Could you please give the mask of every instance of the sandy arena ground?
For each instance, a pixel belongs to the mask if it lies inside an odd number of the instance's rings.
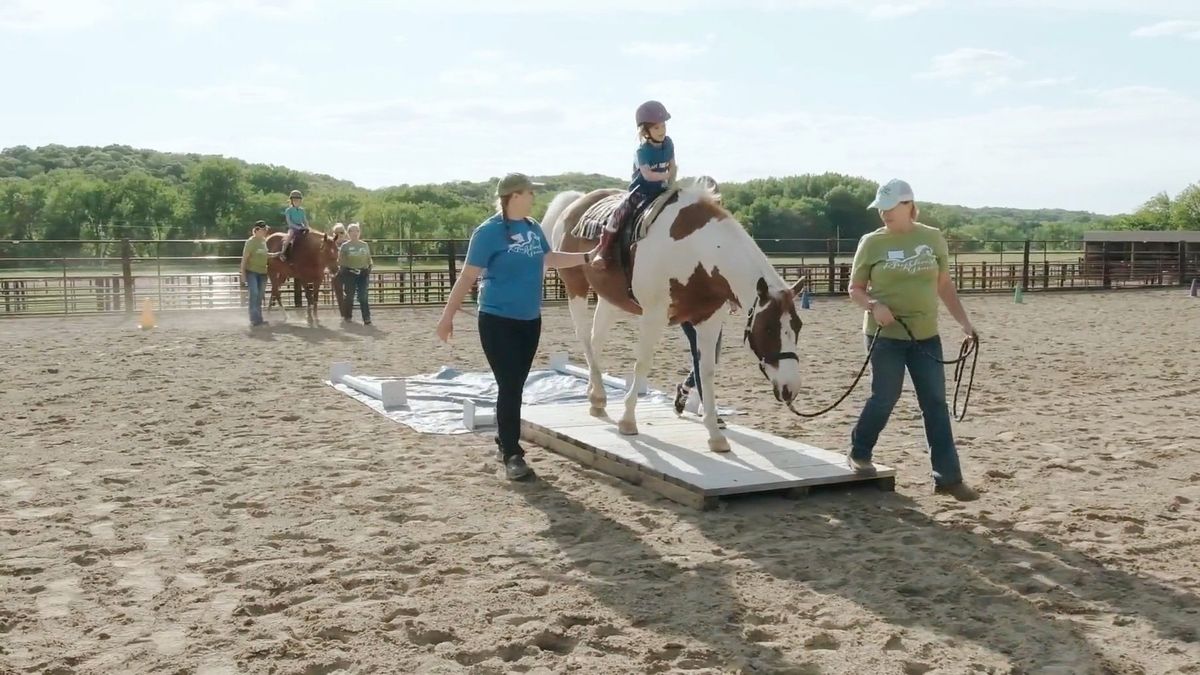
[[[696,512],[535,447],[528,453],[541,481],[514,485],[501,479],[489,436],[419,436],[320,383],[333,359],[352,358],[360,373],[398,375],[435,371],[442,363],[484,370],[472,318],[461,315],[453,347],[434,341],[435,309],[379,311],[376,330],[342,326],[326,311],[324,328],[307,329],[300,321],[251,334],[241,313],[164,315],[155,331],[139,332],[135,316],[0,322],[2,445],[0,472],[0,672],[41,673],[729,673],[1200,673],[1200,301],[1171,290],[1086,294],[968,297],[965,301],[985,339],[969,419],[955,426],[967,476],[986,493],[966,506],[932,495],[916,399],[906,393],[881,441],[876,459],[899,468],[897,491],[831,489],[797,501],[771,496],[734,500],[717,512]],[[739,340],[740,319],[731,316],[718,394],[743,412],[735,421],[842,451],[866,389],[832,415],[801,423],[780,409]],[[843,299],[818,298],[805,317],[806,409],[831,401],[850,380],[861,354],[857,312]],[[661,345],[652,385],[666,389],[687,367],[683,339],[673,330]],[[576,350],[566,307],[549,307],[538,366],[556,349]],[[624,372],[633,324],[622,323],[606,353]],[[946,316],[942,336],[953,346],[960,337]]]

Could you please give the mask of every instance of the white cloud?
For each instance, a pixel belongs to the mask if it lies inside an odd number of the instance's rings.
[[[626,55],[649,59],[653,62],[671,61],[676,62],[684,61],[708,52],[708,45],[685,42],[664,43],[660,42],[639,42],[623,46],[621,50]]]
[[[1044,88],[1065,86],[1075,81],[1076,77],[1044,77],[1022,82],[1021,84],[1026,87],[1031,88]]]
[[[225,106],[284,103],[288,98],[288,91],[282,87],[245,83],[227,83],[214,85],[182,88],[176,91],[182,99],[193,102],[208,103]]]
[[[918,78],[943,80],[968,83],[979,93],[987,93],[1010,83],[1014,72],[1024,67],[1025,62],[1005,52],[974,48],[961,48],[952,52],[934,57],[931,70],[917,75]]]
[[[1200,128],[1194,122],[1200,115],[1200,99],[1154,87],[1135,86],[1089,92],[1077,105],[1002,106],[982,113],[899,120],[877,115],[854,116],[808,112],[768,113],[746,117],[718,116],[682,121],[671,130],[678,146],[686,149],[685,173],[704,171],[724,180],[743,180],[761,176],[836,171],[878,179],[895,175],[908,178],[918,190],[918,199],[975,206],[1062,207],[1113,213],[1130,210],[1159,190],[1178,191],[1195,177],[1194,147],[1200,147]]]
[[[1195,11],[1194,0],[969,0],[973,5],[1006,9],[1027,9],[1063,11],[1098,14],[1132,14],[1144,16],[1176,16]]]
[[[443,71],[439,74],[438,78],[441,83],[455,87],[479,87],[494,86],[502,84],[496,73],[481,68],[457,68]]]
[[[641,88],[646,96],[665,101],[669,101],[677,108],[700,107],[704,100],[713,98],[718,92],[718,84],[710,80],[673,79],[648,83]]]
[[[173,18],[179,23],[192,26],[207,27],[230,16],[244,15],[262,19],[279,21],[307,17],[313,15],[317,8],[317,0],[176,0],[170,3],[164,3],[161,7],[173,12]]]
[[[113,15],[113,8],[108,0],[0,0],[0,31],[33,32],[58,31],[70,31],[88,28]]]
[[[507,86],[515,82],[528,85],[549,85],[566,83],[575,80],[575,72],[565,68],[537,68],[521,71],[510,65],[500,69],[484,66],[456,68],[443,71],[437,76],[440,82],[449,86],[474,88]]]
[[[1194,40],[1200,40],[1200,21],[1188,20],[1170,20],[1140,27],[1134,30],[1131,35],[1137,38],[1145,38],[1179,36]]]
[[[866,11],[868,17],[874,19],[892,19],[907,16],[935,8],[943,4],[940,0],[909,0],[904,2],[887,2],[874,5]]]
[[[1075,77],[1043,77],[1025,80],[1015,77],[1028,66],[1026,62],[1006,52],[971,48],[963,48],[934,58],[930,70],[917,74],[915,78],[941,80],[969,85],[977,94],[987,94],[1009,86],[1018,86],[1035,89],[1062,86],[1074,81]]]
[[[291,95],[286,87],[301,80],[300,73],[292,68],[268,61],[264,61],[253,65],[229,80],[212,84],[196,85],[176,89],[176,94],[185,101],[210,104],[218,107],[235,108],[254,105],[273,105],[287,102]]]
[[[576,76],[575,72],[566,68],[548,68],[538,69],[526,72],[521,75],[521,81],[527,84],[535,85],[558,84],[570,82],[575,80]]]

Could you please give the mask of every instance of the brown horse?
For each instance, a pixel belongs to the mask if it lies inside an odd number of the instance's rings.
[[[336,275],[338,253],[332,236],[310,229],[305,234],[297,236],[292,244],[287,263],[274,256],[269,259],[268,272],[271,282],[271,294],[268,304],[268,311],[277,301],[286,319],[287,313],[280,295],[282,288],[289,278],[294,278],[304,287],[307,299],[307,322],[309,326],[319,323],[317,312],[318,295],[327,270],[333,278],[333,288],[340,312],[342,308],[341,288]],[[278,253],[282,248],[286,233],[273,233],[267,237],[267,248],[270,253]]]

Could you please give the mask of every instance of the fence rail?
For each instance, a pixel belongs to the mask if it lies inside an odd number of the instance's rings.
[[[244,308],[249,298],[237,272],[242,240],[0,242],[0,317],[132,312],[148,298],[159,311]],[[1110,250],[1108,245],[1084,249],[1081,242],[955,242],[957,251],[951,254],[950,273],[963,292],[1010,292],[1019,286],[1027,291],[1100,289],[1184,285],[1200,275],[1200,243],[1172,245],[1176,250]],[[372,240],[375,256],[368,291],[371,305],[382,307],[437,305],[445,302],[463,264],[466,240]],[[848,290],[854,242],[831,240],[770,240],[770,260],[787,281],[806,275],[813,294],[840,294]],[[545,301],[565,301],[565,290],[555,270],[549,270],[544,287]],[[336,307],[330,284],[325,283],[318,300],[322,306]],[[291,304],[299,307],[303,296],[294,282],[287,291]],[[50,244],[80,255],[43,256]],[[187,247],[204,248],[186,256]],[[90,247],[96,254],[83,256]]]

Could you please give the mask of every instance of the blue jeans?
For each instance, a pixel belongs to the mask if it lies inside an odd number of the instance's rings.
[[[689,344],[692,360],[692,369],[683,383],[685,388],[695,388],[702,401],[703,393],[699,375],[700,365],[700,354],[697,345],[697,334],[693,325],[688,322],[682,322],[681,326]],[[716,345],[716,358],[719,360],[722,333],[719,333]]]
[[[357,273],[347,269],[340,272],[341,281],[343,285],[345,314],[343,318],[352,319],[354,300],[357,296],[363,322],[370,322],[370,310],[368,300],[369,268]]]
[[[922,414],[935,485],[951,485],[962,481],[962,476],[947,403],[944,365],[933,359],[944,360],[940,336],[916,342],[880,337],[871,356],[871,394],[851,434],[851,457],[870,462],[874,447],[902,391],[905,369],[909,372]],[[866,336],[866,346],[870,346],[871,336]]]
[[[262,306],[267,280],[267,275],[265,274],[247,271],[246,276],[246,281],[249,297],[249,317],[251,325],[258,325],[264,322],[262,311]]]

